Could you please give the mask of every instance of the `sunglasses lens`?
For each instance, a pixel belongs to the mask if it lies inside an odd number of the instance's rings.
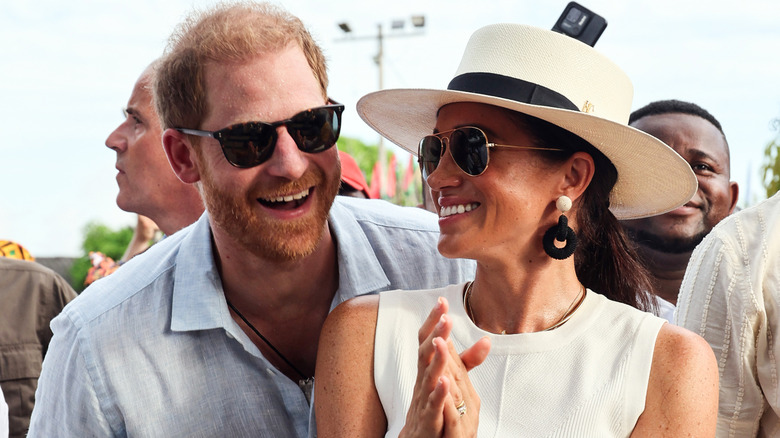
[[[436,136],[431,135],[424,137],[420,140],[418,151],[418,159],[422,175],[424,179],[427,179],[430,174],[435,170],[439,163],[442,152],[442,142],[440,138]]]
[[[233,165],[240,168],[249,168],[260,164],[269,158],[273,151],[273,145],[276,140],[275,130],[271,127],[263,124],[255,123],[245,123],[226,128],[225,130],[219,131],[220,137],[219,139],[226,159]]]
[[[288,131],[301,151],[309,153],[317,153],[322,152],[332,147],[336,142],[339,136],[340,130],[340,112],[338,108],[330,107],[323,107],[308,110],[295,115],[286,125]]]
[[[465,127],[454,130],[449,139],[450,151],[455,162],[463,171],[470,175],[475,176],[480,175],[487,168],[488,158],[487,139],[482,131],[476,128],[470,127]]]
[[[224,129],[216,133],[226,159],[233,165],[240,168],[249,168],[261,164],[270,158],[273,153],[275,144],[278,139],[276,132],[276,126],[284,125],[300,150],[309,153],[319,153],[331,148],[336,142],[340,133],[340,119],[343,106],[332,105],[332,106],[310,109],[297,114],[289,120],[272,124],[257,122],[252,122],[235,125]]]

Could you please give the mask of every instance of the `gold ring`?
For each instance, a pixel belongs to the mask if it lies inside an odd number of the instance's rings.
[[[458,412],[461,417],[466,414],[467,410],[466,407],[465,400],[462,400],[459,404],[455,406]]]

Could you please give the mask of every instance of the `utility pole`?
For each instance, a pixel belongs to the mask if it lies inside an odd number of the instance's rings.
[[[392,32],[387,35],[383,34],[383,27],[382,23],[377,24],[377,34],[374,36],[353,36],[351,26],[346,22],[338,23],[339,28],[346,34],[345,38],[339,39],[336,41],[354,41],[370,39],[376,39],[378,43],[378,50],[374,60],[378,67],[378,90],[384,89],[384,38],[389,37],[411,36],[422,35],[425,24],[425,17],[421,15],[415,15],[410,17],[413,28],[413,32],[406,32],[402,30],[405,26],[405,20],[394,20],[391,25]],[[386,174],[387,165],[384,144],[384,138],[380,135],[377,149],[379,166],[379,176],[380,197],[385,197],[387,193],[388,176]]]

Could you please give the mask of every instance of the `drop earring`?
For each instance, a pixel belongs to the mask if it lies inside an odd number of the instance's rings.
[[[556,204],[557,209],[561,211],[558,224],[548,229],[544,235],[543,240],[543,247],[546,253],[552,258],[558,260],[563,260],[571,256],[575,251],[577,244],[577,237],[573,229],[568,226],[568,218],[563,214],[571,209],[572,201],[568,196],[562,195],[557,199]],[[554,240],[561,242],[566,242],[564,247],[560,248],[555,245]]]

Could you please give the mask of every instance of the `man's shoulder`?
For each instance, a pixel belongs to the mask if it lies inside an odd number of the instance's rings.
[[[735,251],[750,250],[751,246],[760,245],[780,241],[780,192],[772,197],[757,204],[728,216],[716,225],[703,241],[712,246],[721,246]]]
[[[332,219],[339,221],[351,219],[360,224],[369,224],[373,226],[404,229],[412,231],[438,232],[437,216],[429,211],[416,207],[408,207],[396,205],[384,200],[371,200],[337,196],[332,209]]]
[[[26,297],[35,292],[55,293],[61,296],[67,301],[71,300],[76,296],[75,292],[65,279],[52,269],[33,261],[13,259],[4,257],[0,257],[0,291],[4,290],[24,288]]]
[[[169,237],[151,247],[145,252],[134,257],[110,275],[99,279],[86,288],[83,292],[64,309],[63,313],[76,325],[86,325],[97,319],[110,320],[113,315],[122,318],[131,306],[122,306],[122,304],[135,300],[144,301],[148,298],[144,294],[151,294],[158,295],[172,292],[173,279],[177,257],[183,235],[178,238]]]
[[[0,271],[7,272],[33,273],[48,277],[52,277],[54,278],[59,277],[59,274],[47,267],[33,261],[9,258],[7,257],[0,257]]]

